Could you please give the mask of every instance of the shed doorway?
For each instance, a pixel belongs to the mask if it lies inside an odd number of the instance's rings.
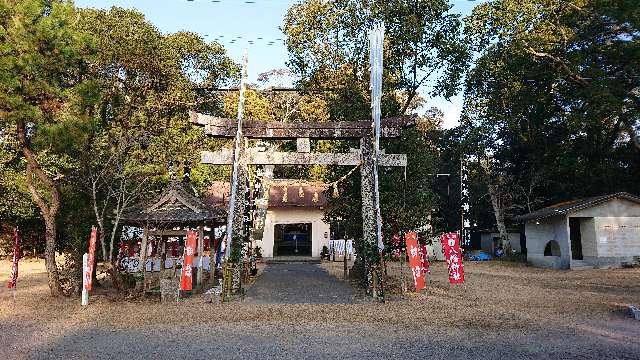
[[[583,260],[582,243],[581,229],[580,222],[580,218],[569,218],[569,231],[571,246],[571,252],[573,260]]]
[[[274,227],[274,248],[273,250],[274,256],[305,256],[310,257],[312,254],[312,223],[297,223],[295,224],[276,224]]]

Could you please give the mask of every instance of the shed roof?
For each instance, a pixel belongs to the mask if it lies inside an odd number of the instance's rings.
[[[541,219],[561,215],[567,215],[580,210],[598,205],[614,199],[625,199],[640,204],[640,197],[624,192],[619,192],[617,193],[568,201],[556,204],[536,211],[528,214],[515,217],[515,220],[522,221],[528,221]]]
[[[194,223],[226,218],[226,210],[222,207],[216,207],[207,205],[195,196],[194,192],[187,189],[182,181],[176,180],[172,180],[160,195],[148,202],[139,204],[134,206],[123,214],[122,219],[125,222],[134,223],[171,224]]]

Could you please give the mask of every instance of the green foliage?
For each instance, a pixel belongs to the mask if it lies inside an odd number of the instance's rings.
[[[24,165],[19,158],[13,149],[3,146],[0,142],[0,174],[0,192],[3,196],[0,196],[0,221],[7,219],[32,219],[37,218],[37,210],[34,204],[29,199],[30,197],[26,188],[25,182]]]
[[[500,187],[503,195],[501,200],[510,214],[527,212],[557,201],[621,191],[640,192],[637,179],[640,174],[640,160],[637,138],[640,127],[639,106],[640,68],[640,4],[636,1],[584,0],[562,1],[558,0],[496,0],[477,6],[467,21],[468,38],[479,55],[475,66],[466,79],[464,121],[467,153],[476,154],[490,153],[493,159],[494,173],[490,176]],[[482,182],[488,181],[479,174],[474,178]]]
[[[341,90],[329,96],[332,109],[331,117],[348,120],[369,118],[369,109],[363,106],[368,100],[368,32],[377,21],[383,21],[386,27],[384,60],[385,70],[383,87],[387,90],[401,90],[407,95],[401,104],[395,103],[390,95],[386,95],[383,113],[405,112],[422,87],[432,82],[431,94],[449,97],[456,93],[468,59],[466,47],[461,40],[462,24],[458,15],[450,12],[451,5],[445,0],[403,0],[381,1],[339,0],[329,2],[320,0],[305,0],[291,7],[285,19],[283,28],[290,56],[290,66],[294,74],[300,76],[303,88],[328,88]]]

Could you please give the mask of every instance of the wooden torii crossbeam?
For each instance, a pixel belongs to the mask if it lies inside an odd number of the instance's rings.
[[[308,122],[292,123],[271,121],[245,120],[242,125],[243,136],[249,138],[276,139],[295,139],[299,138],[322,139],[357,139],[372,135],[373,131],[370,120],[362,121],[316,122]],[[205,133],[214,137],[231,138],[235,137],[237,128],[237,119],[221,118],[194,112],[190,112],[190,119],[192,123],[205,127]],[[415,125],[416,116],[402,116],[382,119],[381,123],[382,137],[392,138],[399,137],[402,129],[406,127]]]
[[[268,121],[253,121],[243,121],[243,135],[248,138],[271,139],[298,139],[298,152],[284,152],[262,151],[255,148],[246,149],[244,153],[244,160],[245,164],[264,165],[308,165],[306,164],[353,166],[360,164],[363,160],[362,151],[358,150],[347,153],[315,153],[309,151],[308,139],[361,139],[372,135],[371,121],[359,121],[287,123]],[[219,138],[231,138],[235,136],[237,124],[237,120],[217,117],[190,112],[191,122],[205,127],[205,134]],[[415,125],[415,116],[407,116],[382,119],[382,135],[389,138],[398,137],[403,127]],[[201,162],[206,164],[219,165],[232,165],[233,152],[230,148],[217,151],[205,151],[201,153]],[[407,165],[407,159],[405,154],[380,154],[380,166],[393,167],[402,167]]]
[[[245,164],[260,165],[307,165],[311,164],[320,165],[356,166],[360,164],[362,160],[362,156],[361,151],[357,150],[349,153],[334,153],[288,152],[261,151],[255,148],[250,148],[245,150],[244,157]],[[233,149],[223,149],[218,151],[203,151],[201,154],[201,163],[205,164],[220,165],[231,165],[233,162],[232,157]],[[380,159],[380,166],[389,167],[402,167],[407,165],[407,159],[405,154],[381,154]]]

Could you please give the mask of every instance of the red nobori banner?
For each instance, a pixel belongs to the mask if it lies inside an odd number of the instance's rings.
[[[407,232],[405,235],[405,239],[407,255],[409,259],[409,264],[412,271],[413,278],[416,291],[424,289],[425,285],[425,281],[421,258],[421,251],[417,239],[417,234],[414,232]]]
[[[460,284],[464,283],[464,274],[463,263],[460,245],[460,238],[458,233],[445,233],[447,234],[442,234],[440,239],[442,246],[444,256],[448,266],[449,282],[452,284]]]
[[[14,250],[12,267],[11,276],[7,288],[12,289],[16,287],[18,275],[18,264],[20,257],[20,244],[18,232],[17,226],[14,231]]]
[[[184,258],[182,268],[180,286],[180,290],[187,291],[192,290],[192,271],[193,259],[195,251],[196,243],[196,232],[192,231],[187,231],[187,239],[185,243],[184,254]]]
[[[87,266],[85,270],[84,277],[84,289],[88,291],[92,290],[92,277],[94,266],[95,252],[97,233],[96,227],[92,227],[89,243],[89,246],[87,260]]]

